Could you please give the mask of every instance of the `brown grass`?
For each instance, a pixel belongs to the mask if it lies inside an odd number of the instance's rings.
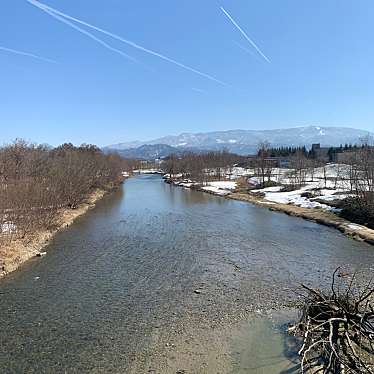
[[[5,275],[17,269],[26,261],[40,253],[57,232],[71,225],[74,221],[76,219],[86,213],[87,211],[95,206],[96,202],[100,200],[107,192],[103,190],[95,190],[87,199],[87,200],[75,209],[63,209],[59,212],[59,216],[57,228],[51,231],[49,230],[41,230],[29,235],[22,239],[7,241],[3,240],[4,243],[2,243],[0,234],[0,278]]]

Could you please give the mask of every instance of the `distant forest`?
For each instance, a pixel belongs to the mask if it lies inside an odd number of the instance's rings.
[[[315,153],[313,149],[308,150],[305,146],[295,147],[285,147],[270,147],[267,151],[269,157],[289,157],[301,153],[305,156],[309,158],[315,158]],[[361,149],[365,147],[365,145],[359,145],[345,144],[338,147],[329,147],[327,152],[330,157],[334,153],[357,150],[361,148]]]

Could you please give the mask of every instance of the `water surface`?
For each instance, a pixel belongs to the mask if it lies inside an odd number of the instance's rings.
[[[302,282],[315,286],[326,286],[329,282],[329,274],[339,265],[369,269],[374,264],[374,249],[368,245],[346,238],[336,230],[255,206],[165,184],[159,176],[141,176],[127,181],[121,190],[105,198],[92,210],[66,230],[58,234],[46,249],[48,255],[41,259],[33,260],[0,282],[0,373],[126,373],[135,361],[146,361],[154,351],[152,339],[155,331],[167,332],[172,327],[188,328],[192,321],[212,326],[234,319],[251,310],[277,308],[296,298],[292,289]],[[197,289],[202,290],[201,295],[193,292]]]

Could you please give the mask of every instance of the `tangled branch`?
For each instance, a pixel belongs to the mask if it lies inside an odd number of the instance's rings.
[[[301,373],[346,374],[351,373],[374,373],[374,312],[371,300],[374,295],[374,289],[370,281],[364,289],[358,292],[354,290],[355,275],[352,276],[350,283],[340,290],[336,285],[336,277],[339,271],[339,267],[334,273],[332,279],[331,291],[327,293],[302,285],[306,293],[300,321],[294,328],[294,332],[302,338],[303,343],[299,353],[301,361]]]

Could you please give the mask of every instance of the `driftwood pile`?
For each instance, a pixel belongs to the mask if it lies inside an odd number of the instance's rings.
[[[365,288],[358,290],[354,287],[355,281],[355,274],[342,288],[336,286],[336,276],[341,276],[338,268],[334,273],[330,292],[326,293],[303,285],[306,295],[300,321],[293,329],[295,334],[302,338],[302,346],[298,353],[301,361],[301,373],[332,373],[337,374],[360,373],[374,373],[374,312],[372,302],[374,294],[374,288],[371,281]]]

